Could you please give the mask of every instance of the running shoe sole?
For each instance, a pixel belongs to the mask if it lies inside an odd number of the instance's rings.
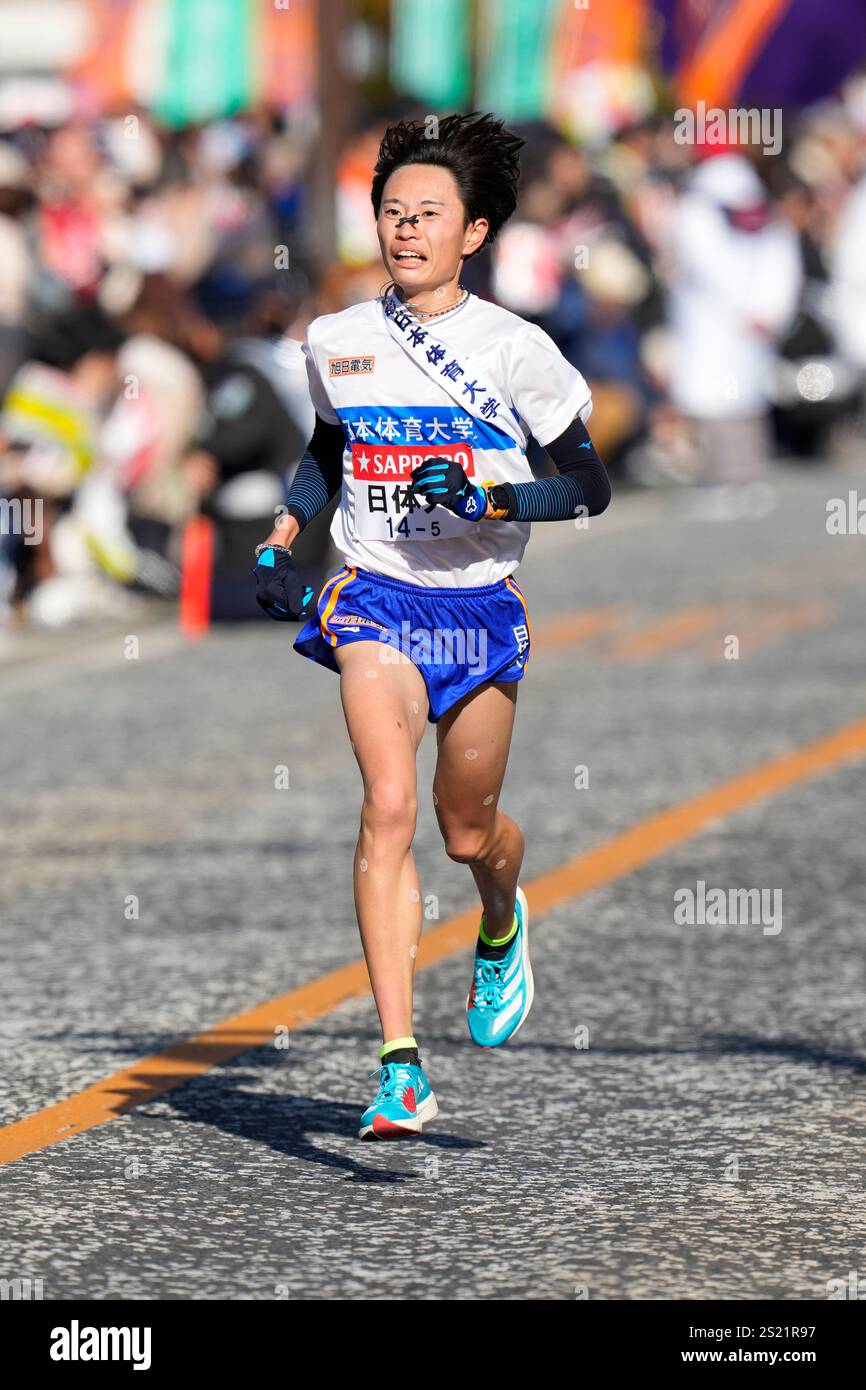
[[[374,1115],[371,1123],[360,1128],[358,1138],[371,1140],[406,1137],[410,1137],[421,1132],[424,1124],[434,1119],[438,1114],[438,1104],[432,1091],[419,1105],[414,1116],[398,1123],[381,1115]]]

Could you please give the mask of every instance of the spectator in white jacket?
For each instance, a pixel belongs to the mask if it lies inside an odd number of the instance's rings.
[[[836,314],[837,336],[840,350],[859,371],[866,372],[866,175],[854,187],[843,208],[830,254],[833,308]]]
[[[740,153],[725,152],[704,160],[691,174],[672,224],[672,255],[670,300],[672,340],[670,395],[675,406],[693,422],[704,467],[704,481],[719,484],[740,484],[757,481],[766,473],[769,384],[776,342],[795,314],[802,282],[801,260],[796,233],[789,225],[774,216],[764,186],[750,161]]]

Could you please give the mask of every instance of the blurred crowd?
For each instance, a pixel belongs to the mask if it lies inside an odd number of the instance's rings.
[[[29,126],[4,132],[0,152],[0,627],[64,625],[179,595],[188,522],[203,513],[214,520],[226,546],[266,534],[313,429],[301,345],[309,319],[379,294],[385,280],[368,193],[381,132],[395,115],[427,115],[402,109],[369,118],[344,152],[336,185],[337,259],[320,264],[310,196],[316,139],[264,110],[176,133],[159,130],[144,111],[53,129]],[[592,385],[592,437],[615,478],[632,486],[701,485],[704,496],[766,486],[773,455],[820,461],[862,437],[866,342],[866,77],[853,77],[838,97],[789,120],[778,156],[740,146],[679,144],[671,114],[650,117],[591,148],[580,148],[544,122],[512,127],[526,138],[519,208],[492,249],[466,263],[463,284],[542,326]],[[310,529],[308,563],[320,574],[326,569],[327,521]],[[552,467],[537,448],[530,460],[539,473]]]

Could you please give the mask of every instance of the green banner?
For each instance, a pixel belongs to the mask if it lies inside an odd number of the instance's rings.
[[[248,107],[253,97],[255,0],[167,0],[167,49],[162,91],[154,107],[156,115],[169,125],[178,127],[191,123],[220,117]]]
[[[432,3],[416,0],[392,0],[391,81],[396,88],[436,108],[465,106],[471,94],[470,25],[470,0],[436,0]]]
[[[554,30],[560,7],[560,0],[481,0],[480,13],[481,23],[477,104],[479,109],[495,111],[500,118],[507,120],[531,120],[545,116],[549,101],[549,69]]]

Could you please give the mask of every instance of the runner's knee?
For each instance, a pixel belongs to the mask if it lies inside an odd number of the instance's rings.
[[[443,827],[443,834],[445,850],[448,857],[456,862],[466,863],[483,861],[489,851],[490,833],[488,828],[467,826]]]
[[[408,844],[414,836],[417,816],[417,797],[415,791],[397,777],[376,777],[369,785],[365,794],[362,812],[362,827],[373,835],[403,840]]]

